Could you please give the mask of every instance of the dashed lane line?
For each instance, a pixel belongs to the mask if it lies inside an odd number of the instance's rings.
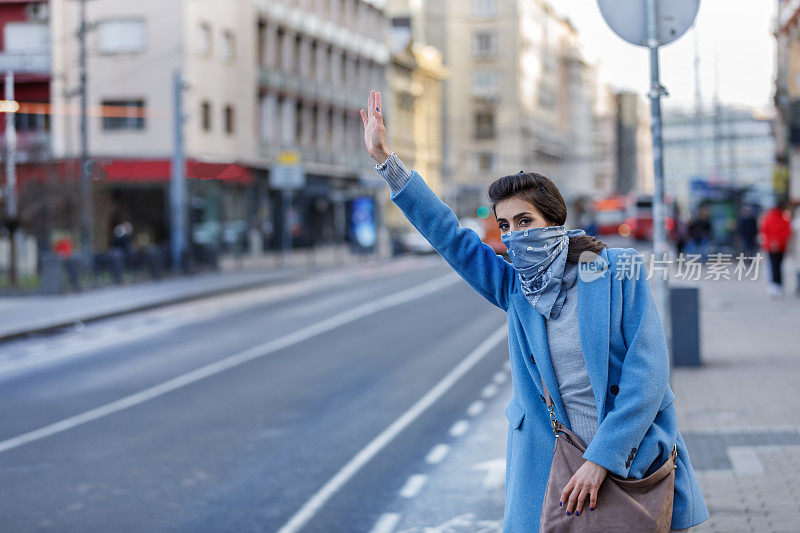
[[[452,285],[460,279],[456,274],[448,274],[420,285],[359,306],[286,335],[251,348],[187,373],[183,374],[144,390],[82,413],[0,442],[0,453],[67,430],[132,407],[243,364],[373,314],[381,310],[402,304],[427,295]],[[497,331],[472,353],[479,354],[473,365],[485,354],[478,351],[482,346],[487,353],[488,341],[499,342]]]
[[[311,520],[324,504],[334,495],[374,457],[384,449],[388,444],[442,397],[445,393],[492,350],[507,338],[507,324],[503,323],[427,393],[410,408],[361,450],[309,499],[287,522],[277,533],[295,533]]]
[[[449,451],[450,447],[446,444],[438,444],[431,449],[427,455],[425,459],[428,464],[437,464],[442,461]]]
[[[418,494],[425,484],[427,480],[427,476],[423,474],[414,474],[408,478],[406,482],[401,489],[399,493],[401,497],[409,499],[414,497]]]

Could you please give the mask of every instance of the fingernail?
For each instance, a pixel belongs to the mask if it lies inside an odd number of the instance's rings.
[[[590,511],[593,511],[594,509],[594,507],[590,507]]]
[[[378,107],[376,107],[376,109],[379,113],[380,112],[380,108]]]
[[[562,506],[563,505],[562,502],[559,502],[559,506]]]
[[[566,514],[569,515],[572,513],[570,511],[566,511]]]
[[[580,514],[580,511],[578,511],[574,514],[576,514],[576,516]]]

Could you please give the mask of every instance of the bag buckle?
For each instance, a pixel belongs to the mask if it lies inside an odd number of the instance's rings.
[[[552,406],[548,406],[548,409],[551,421],[551,427],[552,425],[554,435],[558,435],[557,424],[557,420],[554,411],[554,405],[550,405]]]
[[[677,445],[675,444],[671,453],[673,460],[673,464],[675,469],[677,469]]]

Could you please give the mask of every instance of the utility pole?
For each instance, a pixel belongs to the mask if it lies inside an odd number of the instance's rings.
[[[647,44],[650,54],[650,63],[651,85],[649,95],[651,102],[651,123],[654,165],[653,233],[653,239],[654,257],[664,258],[668,250],[666,239],[664,197],[664,177],[663,154],[662,121],[661,96],[667,92],[660,82],[658,24],[658,17],[656,0],[647,0]],[[659,277],[655,281],[655,299],[666,320],[669,316],[667,293],[667,281]]]
[[[18,222],[18,213],[16,191],[16,162],[17,138],[15,120],[16,112],[9,108],[6,113],[6,184],[7,216],[10,244],[10,260],[9,277],[10,285],[16,286],[18,282],[17,271],[17,262],[16,237]],[[14,72],[10,70],[6,73],[5,82],[5,95],[6,105],[12,106],[15,101],[15,79]]]
[[[174,126],[174,148],[171,173],[170,190],[171,224],[171,254],[173,271],[176,275],[181,273],[185,266],[184,261],[187,244],[187,186],[185,172],[186,165],[185,161],[183,124],[185,120],[183,108],[183,97],[185,85],[181,71],[176,71],[173,76]]]
[[[704,154],[703,121],[703,107],[701,86],[700,79],[699,31],[695,24],[694,45],[694,67],[695,89],[695,145],[696,169],[695,173],[698,177],[704,173]]]
[[[88,105],[87,84],[88,80],[87,65],[87,34],[89,30],[86,14],[87,0],[78,0],[80,8],[80,24],[77,34],[79,45],[79,86],[81,117],[80,122],[80,165],[82,206],[81,213],[81,246],[84,264],[89,274],[93,275],[93,203],[90,179],[93,173],[93,166],[89,160],[88,139],[88,115],[87,111]]]

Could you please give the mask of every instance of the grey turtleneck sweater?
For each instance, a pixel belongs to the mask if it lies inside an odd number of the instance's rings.
[[[562,283],[567,290],[565,303],[557,319],[546,320],[546,325],[551,363],[558,382],[559,391],[568,419],[569,427],[588,445],[597,430],[597,415],[594,397],[579,340],[578,331],[577,302],[577,263],[567,261]],[[389,185],[393,194],[399,192],[410,178],[411,174],[396,155],[392,152],[385,162],[376,165],[375,169]]]

